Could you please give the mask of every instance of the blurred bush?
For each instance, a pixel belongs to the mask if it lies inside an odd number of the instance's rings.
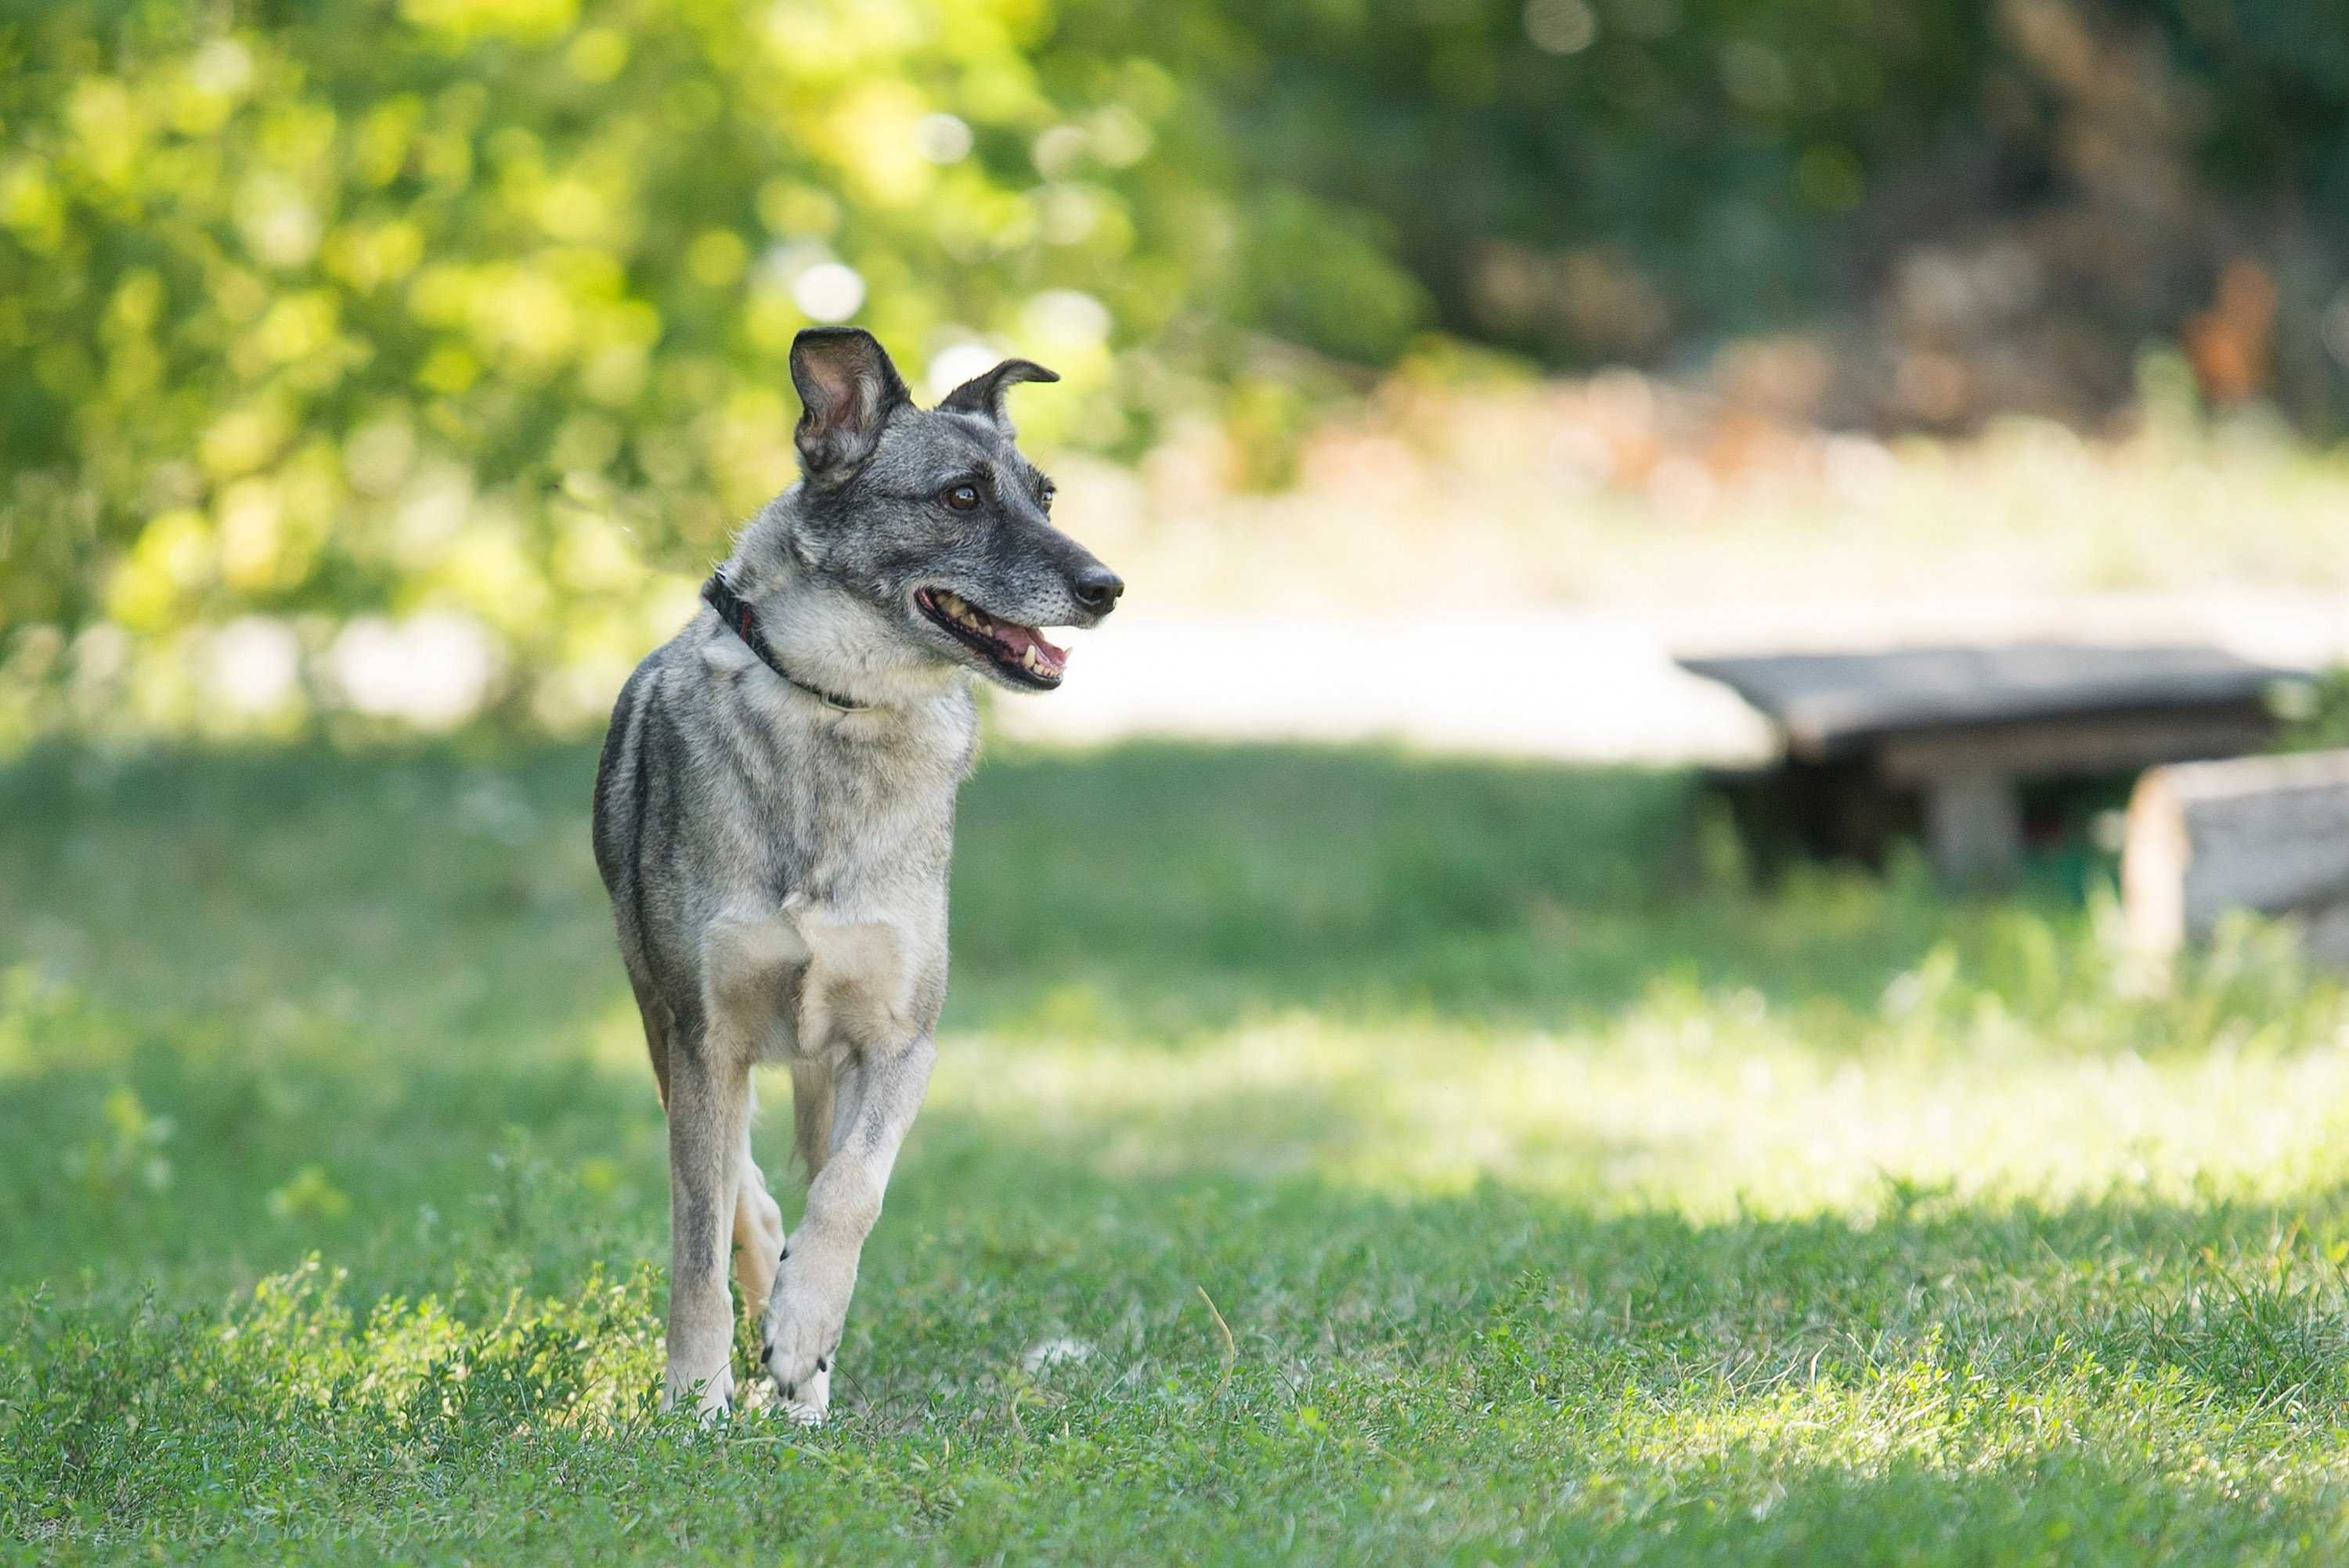
[[[2349,10],[2335,0],[1340,0],[1258,7],[1225,0],[1217,12],[1248,46],[1211,89],[1255,178],[1295,180],[1321,201],[1375,216],[1444,329],[1562,365],[1615,361],[1687,369],[1736,339],[1803,325],[1808,362],[1786,356],[1744,386],[1833,425],[1962,429],[2002,411],[2095,422],[2135,396],[2134,356],[2149,340],[2182,342],[2206,397],[2220,405],[2271,397],[2325,433],[2340,428],[2349,381]],[[1195,54],[1175,68],[1188,81],[1216,64]]]
[[[0,624],[113,623],[142,635],[232,614],[459,605],[536,656],[549,636],[595,635],[597,604],[625,605],[637,584],[612,514],[632,519],[657,554],[719,554],[729,527],[792,477],[786,347],[799,326],[855,316],[910,356],[909,376],[952,379],[1009,342],[1063,370],[1082,390],[1023,410],[1050,436],[1130,445],[1149,361],[1111,362],[1111,337],[1148,342],[1209,301],[1238,225],[1173,77],[1132,49],[1057,44],[1050,11],[1018,0],[929,7],[519,0],[238,5],[85,1],[44,7],[0,27],[0,425],[5,425]],[[565,477],[589,506],[558,504],[551,490]]]
[[[1021,409],[1040,439],[1133,456],[1202,409],[1224,423],[1241,480],[1283,480],[1314,402],[1396,362],[1432,328],[1553,364],[1715,365],[1731,391],[1816,422],[1960,428],[2000,408],[2091,419],[2134,397],[2140,345],[2175,338],[2209,400],[2276,399],[2318,428],[2335,420],[2349,348],[2349,18],[2333,0],[1327,0],[1268,6],[1233,0],[58,0],[0,9],[0,684],[108,683],[143,657],[132,709],[168,715],[209,665],[233,666],[254,722],[290,722],[328,684],[412,663],[411,632],[501,692],[506,669],[572,669],[575,710],[680,607],[647,591],[645,562],[688,570],[723,551],[729,527],[791,478],[787,344],[811,320],[871,324],[934,392],[1010,347],[1056,366],[1073,387]],[[1717,348],[1795,324],[1755,352]]]

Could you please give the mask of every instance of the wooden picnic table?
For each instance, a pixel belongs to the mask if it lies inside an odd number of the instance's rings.
[[[2216,648],[2196,645],[2109,645],[2034,642],[1999,645],[1920,646],[1875,652],[1682,658],[1682,667],[1726,684],[1774,722],[1784,740],[1784,758],[1765,782],[1791,810],[1797,836],[1810,851],[1875,855],[1904,826],[1920,828],[1934,865],[1953,881],[2002,878],[2013,872],[2024,841],[2021,788],[2030,780],[2126,776],[2157,764],[2235,756],[2264,748],[2275,734],[2269,699],[2275,686],[2305,674],[2254,663]]]

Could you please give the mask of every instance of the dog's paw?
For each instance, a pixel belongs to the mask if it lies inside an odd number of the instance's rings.
[[[829,1408],[830,1362],[819,1357],[808,1377],[795,1386],[795,1394],[783,1395],[778,1387],[777,1408],[784,1416],[804,1427],[820,1427],[827,1418]]]
[[[731,1416],[735,1402],[735,1378],[731,1367],[727,1366],[707,1379],[697,1379],[680,1383],[672,1374],[665,1387],[661,1408],[670,1409],[688,1397],[691,1398],[698,1418],[704,1426],[711,1425]]]
[[[821,1424],[828,1411],[831,1366],[842,1336],[847,1302],[854,1280],[854,1272],[825,1268],[820,1259],[796,1253],[784,1257],[762,1328],[762,1362],[788,1415],[806,1425]]]
[[[820,1341],[796,1334],[787,1323],[777,1335],[771,1323],[762,1358],[781,1411],[803,1425],[821,1425],[828,1412],[833,1349],[819,1351],[812,1347]],[[836,1345],[836,1332],[827,1343]]]

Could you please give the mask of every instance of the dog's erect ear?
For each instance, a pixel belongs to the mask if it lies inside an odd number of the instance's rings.
[[[981,415],[1009,431],[1011,428],[1004,408],[1003,397],[1009,387],[1025,382],[1051,383],[1060,380],[1058,374],[1030,360],[1015,358],[1003,361],[988,372],[967,381],[947,396],[937,407],[944,411]]]
[[[791,376],[804,407],[794,437],[807,479],[819,484],[843,478],[869,456],[889,415],[911,397],[888,354],[870,333],[858,327],[805,328],[796,335],[790,356]]]

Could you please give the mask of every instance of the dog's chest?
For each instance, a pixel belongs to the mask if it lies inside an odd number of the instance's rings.
[[[929,1031],[942,1007],[947,964],[947,907],[958,758],[935,743],[812,751],[792,779],[778,886],[777,923],[787,934],[780,1024],[764,1055],[835,1059],[878,1043]]]
[[[942,905],[951,854],[957,775],[937,746],[909,743],[854,749],[835,746],[808,748],[792,777],[782,782],[787,834],[784,892],[825,906],[909,915],[934,900]]]

